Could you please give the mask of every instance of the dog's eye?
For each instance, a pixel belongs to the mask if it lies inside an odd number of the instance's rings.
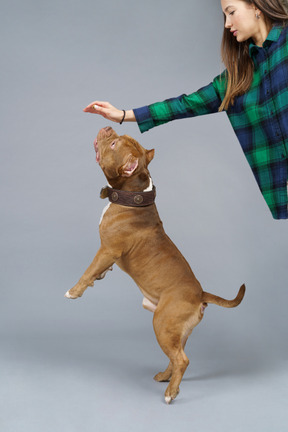
[[[116,141],[113,141],[110,146],[113,150],[115,147]]]

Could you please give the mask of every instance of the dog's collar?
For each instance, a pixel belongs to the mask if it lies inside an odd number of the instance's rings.
[[[113,188],[109,186],[105,186],[107,187],[102,188],[100,194],[100,198],[104,199],[108,198],[110,202],[115,204],[132,207],[143,207],[152,205],[154,203],[156,195],[156,189],[154,185],[151,191],[135,192],[119,190]]]

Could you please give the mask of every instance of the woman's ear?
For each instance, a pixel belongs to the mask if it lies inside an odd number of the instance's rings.
[[[254,4],[253,7],[255,12],[255,16],[258,17],[259,16],[260,18],[261,13],[262,13],[260,9],[258,9]]]

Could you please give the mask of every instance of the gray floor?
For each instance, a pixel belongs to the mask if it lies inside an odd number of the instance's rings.
[[[280,353],[271,354],[272,345],[266,350],[252,343],[247,353],[243,354],[243,340],[229,342],[227,333],[213,345],[205,345],[203,338],[209,330],[206,326],[196,329],[186,350],[191,361],[181,385],[181,391],[177,399],[168,407],[164,402],[163,394],[167,384],[153,381],[152,376],[166,365],[167,361],[156,343],[152,328],[148,324],[130,329],[115,325],[115,332],[102,329],[89,330],[86,337],[77,332],[73,335],[46,335],[3,337],[1,341],[1,379],[0,398],[1,412],[0,423],[2,432],[95,431],[171,431],[176,429],[205,432],[229,431],[285,432],[288,426],[287,413],[288,380],[287,361]],[[248,339],[248,345],[253,341]]]

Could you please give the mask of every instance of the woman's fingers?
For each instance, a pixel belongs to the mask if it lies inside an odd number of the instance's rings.
[[[96,113],[97,109],[100,113],[102,107],[103,108],[109,108],[111,105],[107,102],[95,101],[91,103],[88,106],[82,110],[85,112],[87,112]]]
[[[102,115],[103,117],[115,122],[120,122],[122,118],[123,114],[123,111],[116,108],[108,102],[104,101],[95,101],[91,103],[88,106],[82,110],[85,112],[89,112],[90,113]]]

